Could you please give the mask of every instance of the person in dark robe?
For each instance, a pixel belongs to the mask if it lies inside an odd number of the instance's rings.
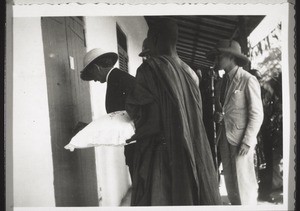
[[[81,79],[87,81],[93,80],[103,83],[107,82],[106,99],[105,103],[107,113],[118,111],[125,110],[125,101],[127,96],[130,91],[134,86],[135,82],[135,78],[126,72],[114,67],[114,66],[118,59],[118,54],[111,52],[105,52],[101,49],[97,48],[90,51],[85,55],[84,60],[84,64],[85,68],[81,72]],[[132,178],[133,167],[133,163],[134,151],[135,143],[124,146],[125,162],[127,166],[128,164],[130,174]]]
[[[129,95],[126,102],[126,110],[135,123],[136,131],[132,138],[126,142],[136,140],[131,205],[136,206],[191,205],[217,205],[222,204],[219,192],[217,171],[214,166],[213,160],[202,118],[202,104],[198,78],[195,72],[179,58],[176,49],[178,30],[177,24],[169,19],[159,19],[149,27],[147,38],[151,55],[137,70],[135,87]]]
[[[148,42],[147,38],[145,38],[142,45],[142,51],[143,52],[139,53],[139,56],[143,58],[143,62],[144,61],[150,58],[151,54],[150,50],[148,46]]]

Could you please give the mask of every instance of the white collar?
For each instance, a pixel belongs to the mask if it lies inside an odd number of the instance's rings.
[[[111,72],[114,68],[113,66],[110,71],[108,73],[106,77],[106,82],[108,82],[108,79]]]

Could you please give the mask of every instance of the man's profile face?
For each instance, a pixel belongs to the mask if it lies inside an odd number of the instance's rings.
[[[99,65],[95,64],[90,67],[89,72],[91,76],[92,80],[96,81],[95,82],[99,81],[101,83],[105,83],[106,81],[106,77],[108,72],[111,68],[112,67],[105,68]]]
[[[231,58],[233,57],[228,54],[222,53],[218,55],[217,54],[215,58],[215,62],[216,68],[219,70],[223,70],[221,69],[225,70],[229,65],[231,65],[233,59]]]

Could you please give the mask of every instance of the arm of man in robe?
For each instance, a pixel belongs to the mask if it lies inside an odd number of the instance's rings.
[[[155,97],[155,93],[157,89],[155,85],[155,81],[149,65],[146,63],[144,63],[138,68],[136,78],[136,82],[135,86],[127,98],[125,108],[129,115],[133,120],[135,125],[136,131],[132,138],[126,141],[129,142],[139,139],[142,139],[151,135],[158,134],[161,128],[160,125],[160,112],[158,103]]]

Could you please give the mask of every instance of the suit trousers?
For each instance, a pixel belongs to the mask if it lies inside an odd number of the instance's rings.
[[[219,144],[218,144],[222,162],[225,181],[227,191],[229,200],[232,205],[257,205],[258,186],[256,178],[255,170],[254,165],[254,151],[251,147],[247,155],[242,156],[238,155],[239,146],[235,146],[229,143],[226,136],[225,126],[223,125],[219,128],[222,130],[220,136]]]

